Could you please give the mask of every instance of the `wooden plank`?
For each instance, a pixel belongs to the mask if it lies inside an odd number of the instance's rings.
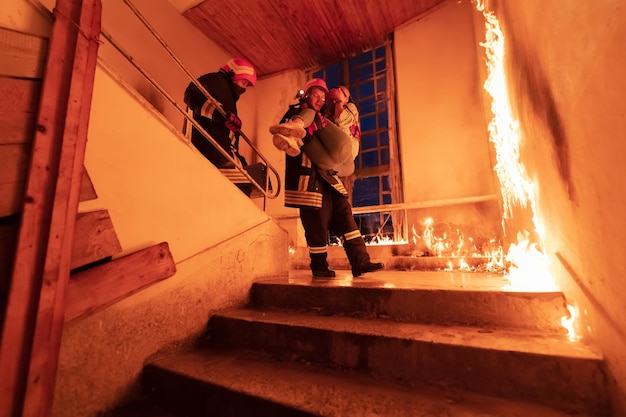
[[[26,174],[31,151],[31,146],[28,144],[12,144],[10,145],[0,145],[0,184],[6,184],[24,181]]]
[[[70,268],[73,269],[93,263],[114,255],[121,252],[122,248],[114,229],[111,219],[107,210],[99,210],[97,211],[88,212],[78,214],[75,227],[73,247],[71,264]]]
[[[22,208],[25,183],[23,180],[22,182],[18,182],[6,184],[0,184],[0,206],[0,217],[4,217],[13,215],[19,213]]]
[[[11,145],[0,145],[0,194],[2,197],[0,200],[0,218],[10,216],[19,213],[21,209],[23,198],[31,146],[28,144],[15,144]]]
[[[53,27],[33,143],[33,153],[30,164],[14,265],[0,347],[0,417],[30,417],[50,415],[59,350],[65,312],[64,306],[69,276],[70,261],[83,165],[100,30],[101,0],[57,0]]]
[[[36,119],[36,115],[41,89],[41,80],[35,80],[15,79],[4,77],[0,77],[0,95],[3,99],[0,102],[0,145],[24,143],[31,143],[32,141]]]
[[[0,146],[6,144],[27,144],[31,143],[34,132],[36,116],[35,112],[31,113],[14,111],[4,112],[5,113],[0,112]]]
[[[72,275],[70,281],[67,297],[67,307],[65,313],[65,320],[70,321],[90,314],[115,303],[155,283],[170,277],[176,273],[176,267],[167,242],[159,244]]]
[[[48,47],[48,39],[30,34],[19,32],[5,28],[0,28],[0,75],[7,76],[25,78],[42,78],[45,67],[45,59]]]
[[[36,113],[38,106],[42,87],[41,80],[36,80],[20,79],[5,77],[0,77],[0,95],[2,99],[0,102],[0,113],[15,112],[19,112]]]

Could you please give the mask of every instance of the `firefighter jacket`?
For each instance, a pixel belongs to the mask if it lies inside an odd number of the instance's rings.
[[[328,183],[331,187],[345,197],[349,196],[336,172],[331,170],[323,170],[315,166],[304,152],[300,152],[297,156],[292,157],[287,154],[286,158],[285,181],[285,206],[299,208],[321,208],[324,187],[321,186],[321,181]],[[285,122],[300,112],[300,105],[292,105],[282,119],[281,123]],[[322,115],[318,112],[315,117],[314,123],[317,127],[322,125]],[[306,142],[311,139],[310,134],[316,135],[314,130],[311,134],[312,129],[307,129],[307,136],[302,140]]]
[[[212,138],[216,140],[227,153],[234,158],[239,158],[245,167],[245,160],[239,155],[238,150],[239,135],[232,132],[226,127],[224,117],[192,81],[185,90],[184,101],[193,112],[193,117]],[[236,103],[240,96],[228,75],[223,69],[218,72],[205,74],[198,78],[198,82],[202,85],[221,106],[224,111],[237,115]],[[192,143],[206,158],[219,168],[231,166],[233,164],[219,151],[194,127],[192,133]]]

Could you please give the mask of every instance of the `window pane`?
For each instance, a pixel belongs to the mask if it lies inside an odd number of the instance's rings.
[[[358,207],[372,205],[380,205],[379,198],[380,193],[379,186],[380,186],[379,177],[370,177],[361,179],[357,179],[354,183],[353,207]]]
[[[324,70],[322,69],[323,70],[319,70],[313,73],[313,77],[311,78],[325,78],[324,75]]]
[[[388,175],[384,175],[383,177],[382,175],[382,187],[383,191],[390,191],[391,189]]]
[[[362,166],[363,168],[374,167],[378,166],[379,164],[378,152],[376,151],[371,151],[367,152],[362,152],[361,155]]]
[[[380,140],[380,145],[383,146],[388,146],[389,144],[389,135],[388,130],[384,130],[386,131],[382,131],[379,136]]]
[[[374,96],[374,83],[372,82],[368,82],[368,83],[360,85],[358,89],[359,98],[360,97]]]
[[[378,128],[387,128],[388,126],[388,113],[384,112],[385,113],[379,113],[378,116]]]
[[[376,72],[377,74],[385,71],[386,69],[386,61],[383,60],[383,61],[376,62]]]
[[[381,225],[380,220],[380,216],[376,213],[370,214],[362,214],[354,217],[360,230],[364,240],[367,242],[371,242],[376,235],[377,235]]]
[[[386,90],[386,77],[378,77],[376,81],[377,92],[385,92]]]
[[[387,148],[381,148],[380,152],[381,154],[381,165],[389,165],[390,160],[389,153],[389,149]]]
[[[376,128],[376,116],[374,115],[370,115],[372,116],[361,117],[361,129],[364,133],[366,131],[375,130]]]
[[[392,204],[392,198],[391,194],[383,194],[383,204]]]
[[[378,145],[377,140],[377,136],[374,132],[369,134],[363,135],[361,138],[361,149],[365,150],[370,149],[376,148]]]
[[[341,64],[336,64],[331,66],[326,69],[326,75],[325,80],[329,88],[340,85],[341,81]]]
[[[376,110],[375,101],[373,97],[365,99],[359,101],[358,106],[361,115],[367,114],[368,113],[372,113]]]
[[[370,65],[369,65],[359,68],[357,77],[359,77],[359,79],[363,79],[372,78],[373,76],[373,67]]]
[[[377,48],[376,47],[375,53],[375,57],[378,58],[385,58],[386,54],[385,53],[385,47],[384,45]]]

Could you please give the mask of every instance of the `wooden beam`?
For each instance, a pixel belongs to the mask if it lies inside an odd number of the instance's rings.
[[[103,308],[111,305],[155,283],[170,277],[177,271],[167,241],[159,244],[72,275],[68,289],[67,300],[67,307],[65,313],[65,321],[70,321],[90,314]]]
[[[78,214],[75,229],[71,263],[69,268],[73,269],[99,261],[121,252],[122,248],[115,232],[111,218],[107,210],[100,210]]]
[[[19,231],[14,266],[0,347],[0,417],[40,417],[50,415],[62,329],[64,321],[66,292],[69,279],[71,253],[78,201],[99,41],[101,10],[101,0],[57,0],[53,28],[38,113],[22,214],[22,224]]]

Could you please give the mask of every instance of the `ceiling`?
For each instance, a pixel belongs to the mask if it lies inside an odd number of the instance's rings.
[[[196,27],[233,57],[245,57],[254,64],[260,77],[278,73],[290,69],[304,69],[331,64],[355,55],[365,50],[382,45],[394,29],[423,17],[447,0],[209,0],[196,4],[190,0],[168,0]]]

